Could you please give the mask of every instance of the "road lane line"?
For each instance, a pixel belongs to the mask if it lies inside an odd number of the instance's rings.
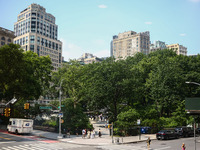
[[[165,147],[156,149],[154,150],[159,150],[170,149],[172,147],[169,146],[167,147]]]

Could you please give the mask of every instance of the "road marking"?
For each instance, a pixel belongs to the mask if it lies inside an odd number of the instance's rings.
[[[8,140],[12,140],[13,139],[2,137],[0,137],[0,138]]]
[[[154,150],[159,150],[170,149],[172,147],[169,146],[167,147],[165,147],[156,149]]]

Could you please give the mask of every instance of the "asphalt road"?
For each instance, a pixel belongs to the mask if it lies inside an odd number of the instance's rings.
[[[5,133],[0,133],[0,150],[147,150],[147,146],[146,142],[142,142],[130,144],[122,145],[106,145],[92,146],[82,145],[67,143],[60,142],[56,140],[52,140],[31,135],[19,135],[11,134],[4,132]],[[194,150],[194,139],[195,138],[192,137],[188,138],[184,138],[169,140],[152,140],[150,147],[150,150],[181,150],[181,143],[185,143],[187,150]],[[200,150],[200,137],[197,137],[196,150]]]
[[[151,143],[150,148],[153,150],[181,150],[181,147],[182,143],[185,143],[186,147],[186,150],[195,150],[195,146],[194,137],[191,137],[187,138],[183,138],[167,140],[153,140]],[[134,144],[131,145],[137,146],[143,148],[147,147],[147,144],[144,142],[140,143]],[[196,140],[196,150],[200,150],[200,137],[197,137]]]

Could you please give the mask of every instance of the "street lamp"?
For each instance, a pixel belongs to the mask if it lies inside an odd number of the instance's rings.
[[[195,84],[199,86],[200,86],[200,83],[195,82],[191,82],[187,81],[184,83],[191,84]]]
[[[195,150],[196,150],[196,139],[195,126],[196,122],[195,121],[195,116],[194,118],[194,138],[195,146]],[[196,82],[191,82],[187,81],[184,83],[189,84],[194,84],[200,86],[200,84]]]
[[[61,97],[62,93],[61,88],[63,80],[62,78],[60,82],[59,93],[59,134],[58,138],[62,138],[61,133]]]

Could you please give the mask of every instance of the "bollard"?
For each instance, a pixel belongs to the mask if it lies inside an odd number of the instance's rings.
[[[119,144],[119,138],[116,138],[115,141],[116,144]]]

